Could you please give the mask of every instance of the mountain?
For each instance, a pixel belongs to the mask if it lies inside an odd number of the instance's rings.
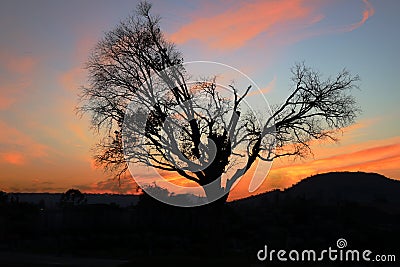
[[[298,199],[316,201],[322,204],[332,204],[342,202],[348,202],[361,203],[369,205],[384,204],[389,204],[391,205],[400,204],[400,181],[388,178],[382,175],[374,173],[356,172],[331,172],[329,173],[319,174],[306,178],[289,188],[283,191],[278,190],[272,191],[233,202],[237,205],[242,205],[261,206],[268,202],[275,201],[278,199]]]
[[[356,172],[332,172],[323,174],[315,175],[301,181],[285,191],[285,195],[293,197],[303,197],[307,199],[317,199],[329,202],[346,201],[368,203],[381,202],[400,203],[400,181],[391,179],[379,174],[374,173]]]

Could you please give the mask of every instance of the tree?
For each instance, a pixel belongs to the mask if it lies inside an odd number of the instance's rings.
[[[90,113],[92,126],[102,137],[95,149],[95,158],[96,162],[119,177],[126,172],[129,164],[141,164],[165,171],[173,172],[202,186],[208,199],[213,200],[220,198],[221,203],[225,202],[232,185],[247,172],[257,159],[267,161],[286,156],[304,157],[311,153],[310,141],[327,139],[337,140],[337,133],[344,127],[353,123],[359,111],[355,99],[350,93],[352,89],[357,88],[359,77],[344,70],[333,78],[324,79],[320,73],[308,67],[303,62],[292,67],[293,83],[289,97],[281,105],[276,105],[269,111],[259,111],[264,113],[261,120],[247,109],[243,103],[251,87],[237,89],[234,83],[230,84],[230,96],[218,90],[217,77],[207,77],[200,82],[190,83],[190,74],[186,72],[182,56],[174,44],[168,41],[160,29],[160,17],[150,14],[151,6],[148,2],[142,2],[138,5],[136,13],[105,34],[104,38],[98,42],[87,62],[87,68],[89,75],[89,85],[81,88],[79,112]],[[229,177],[221,178],[229,172]]]
[[[5,192],[1,190],[0,191],[0,204],[4,204],[8,202],[8,194]]]
[[[63,193],[60,200],[60,205],[63,207],[71,207],[86,204],[87,200],[86,196],[80,190],[76,189],[70,189]]]

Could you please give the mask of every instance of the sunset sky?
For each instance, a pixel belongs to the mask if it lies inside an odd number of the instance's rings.
[[[361,77],[360,90],[353,92],[363,112],[355,125],[346,128],[339,143],[314,144],[314,156],[302,161],[286,159],[274,162],[268,177],[256,193],[275,188],[284,188],[309,175],[338,170],[376,172],[400,180],[400,114],[399,110],[400,88],[398,80],[400,76],[400,16],[400,2],[396,0],[379,1],[345,0],[306,1],[298,0],[268,1],[223,1],[199,0],[195,1],[153,1],[153,12],[162,15],[161,25],[168,38],[175,42],[184,55],[185,61],[206,60],[224,63],[243,71],[258,84],[271,104],[282,102],[289,94],[290,68],[297,62],[303,61],[327,76],[334,75],[345,67]],[[79,118],[74,111],[77,101],[78,88],[86,83],[86,71],[82,68],[90,50],[103,35],[134,10],[137,1],[39,1],[3,1],[0,13],[0,190],[27,192],[63,192],[72,187],[88,192],[106,192],[125,193],[134,191],[132,180],[123,181],[121,188],[111,175],[95,167],[91,158],[91,149],[98,138],[89,128],[89,117]],[[231,200],[248,194],[245,180],[231,192]]]

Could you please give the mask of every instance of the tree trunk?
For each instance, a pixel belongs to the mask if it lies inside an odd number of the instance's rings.
[[[225,233],[226,225],[224,225],[224,218],[226,205],[226,201],[228,197],[229,192],[227,193],[225,192],[225,188],[221,187],[221,183],[215,181],[214,183],[203,186],[205,192],[209,202],[207,205],[200,207],[202,220],[203,220],[204,224],[202,224],[202,232],[208,236],[208,244],[207,248],[204,252],[207,256],[216,257],[221,257],[224,253],[225,237]],[[220,181],[220,178],[216,179]]]
[[[210,203],[206,205],[213,206],[217,206],[221,207],[225,204],[229,194],[230,193],[225,191],[225,188],[221,187],[221,177],[220,177],[216,179],[215,179],[210,183],[202,186],[207,198],[209,202]]]

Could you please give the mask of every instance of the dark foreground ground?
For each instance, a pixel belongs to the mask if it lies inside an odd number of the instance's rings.
[[[400,266],[400,206],[397,199],[400,195],[399,183],[380,176],[363,178],[350,176],[342,175],[343,180],[313,177],[284,192],[276,191],[227,204],[221,208],[210,206],[191,208],[178,208],[165,205],[143,195],[138,205],[122,209],[116,205],[80,205],[66,206],[55,209],[48,209],[35,205],[5,202],[0,204],[0,266],[182,266]],[[396,261],[384,262],[331,261],[325,258],[322,262],[281,262],[276,259],[261,261],[257,260],[257,252],[267,245],[269,250],[313,250],[320,251],[329,247],[337,250],[337,240],[341,238],[345,239],[347,243],[346,249],[371,250],[373,255],[394,255]]]

